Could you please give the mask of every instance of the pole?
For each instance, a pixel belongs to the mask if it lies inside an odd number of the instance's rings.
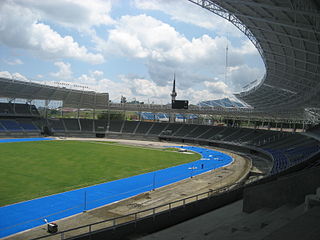
[[[154,171],[153,178],[153,192],[155,189],[155,181],[156,173]]]
[[[88,192],[84,191],[84,211],[82,212],[86,212],[87,204],[87,193]]]

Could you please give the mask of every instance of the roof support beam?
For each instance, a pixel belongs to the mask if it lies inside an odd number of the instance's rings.
[[[238,5],[239,4],[256,7],[259,7],[268,9],[281,11],[288,12],[296,14],[298,13],[299,14],[312,16],[317,17],[319,18],[320,14],[320,12],[315,10],[312,6],[308,8],[311,10],[309,11],[307,11],[296,8],[297,9],[284,7],[279,6],[271,5],[259,2],[256,2],[244,0],[212,0],[220,4],[227,3],[233,3]],[[309,1],[305,1],[305,5],[307,5],[307,2]]]
[[[305,68],[300,68],[295,66],[287,65],[283,63],[269,59],[267,61],[275,64],[276,65],[282,65],[286,67],[289,67],[294,68],[298,70],[306,72],[306,73],[318,76],[320,76],[320,72],[318,73],[306,70]]]
[[[263,49],[261,48],[260,44],[247,26],[246,26],[234,15],[230,13],[229,12],[218,5],[208,0],[188,0],[191,2],[204,8],[229,21],[248,37],[249,39],[254,45],[257,49],[264,62],[265,62],[265,58],[263,53]]]
[[[315,33],[319,33],[320,35],[320,31],[316,29],[310,29],[310,25],[301,24],[297,25],[292,25],[286,22],[280,22],[278,19],[277,21],[271,18],[263,17],[258,17],[252,16],[238,12],[230,13],[219,5],[217,1],[213,0],[212,1],[208,0],[188,0],[190,1],[224,18],[232,22],[232,18],[236,18],[239,21],[238,17],[243,17],[248,19],[252,19],[256,21],[262,22],[270,24],[298,30],[306,32]],[[229,15],[229,19],[225,17],[227,16],[225,15]]]
[[[318,63],[316,63],[304,60],[298,59],[297,58],[286,55],[281,54],[277,52],[271,51],[264,51],[265,53],[270,54],[274,56],[277,56],[282,57],[286,59],[293,59],[291,60],[295,61],[308,64],[312,65],[316,67],[320,67]]]
[[[308,51],[304,49],[298,48],[291,45],[290,46],[283,44],[285,43],[278,42],[263,38],[257,38],[259,42],[264,43],[275,45],[282,47],[287,47],[289,49],[293,49],[293,50],[307,54],[313,55],[319,57],[320,57],[320,53],[312,51]]]

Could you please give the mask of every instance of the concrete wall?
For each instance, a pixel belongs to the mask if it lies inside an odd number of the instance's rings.
[[[315,193],[316,188],[320,186],[320,167],[307,169],[306,170],[286,176],[275,179],[271,182],[265,183],[255,186],[248,187],[244,189],[243,211],[249,213],[265,207],[270,208],[277,208],[285,204],[291,203],[296,204],[300,204],[304,202],[305,195]]]

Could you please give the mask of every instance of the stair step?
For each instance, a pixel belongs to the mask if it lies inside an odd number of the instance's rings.
[[[238,201],[233,203],[200,216],[189,220],[182,223],[158,232],[142,237],[141,240],[162,239],[179,239],[190,240],[197,239],[205,233],[218,226],[225,224],[232,219],[239,219],[243,217],[247,213],[242,213],[243,200]]]
[[[259,219],[255,225],[248,226],[249,231],[247,232],[240,232],[239,234],[235,235],[236,239],[252,239],[256,240],[257,239],[261,239],[276,230],[280,228],[288,223],[293,219],[299,215],[303,214],[303,207],[301,204],[298,209],[296,206],[290,205],[284,205],[284,206],[277,208],[264,218]]]
[[[264,208],[259,210],[258,210],[250,214],[243,215],[241,218],[234,221],[230,219],[227,223],[217,227],[213,229],[205,235],[206,239],[210,239],[213,237],[216,239],[238,239],[233,237],[239,232],[246,232],[251,230],[246,226],[256,222],[262,217],[269,214],[272,210],[270,209]]]
[[[320,207],[314,207],[308,211],[303,214],[292,220],[287,224],[263,238],[263,240],[280,240],[285,239],[296,240],[300,239],[309,240],[318,240],[320,235],[320,227],[319,229],[320,221]]]

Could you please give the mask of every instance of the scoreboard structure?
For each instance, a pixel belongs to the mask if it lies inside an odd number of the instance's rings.
[[[188,100],[172,100],[172,109],[188,109]]]

